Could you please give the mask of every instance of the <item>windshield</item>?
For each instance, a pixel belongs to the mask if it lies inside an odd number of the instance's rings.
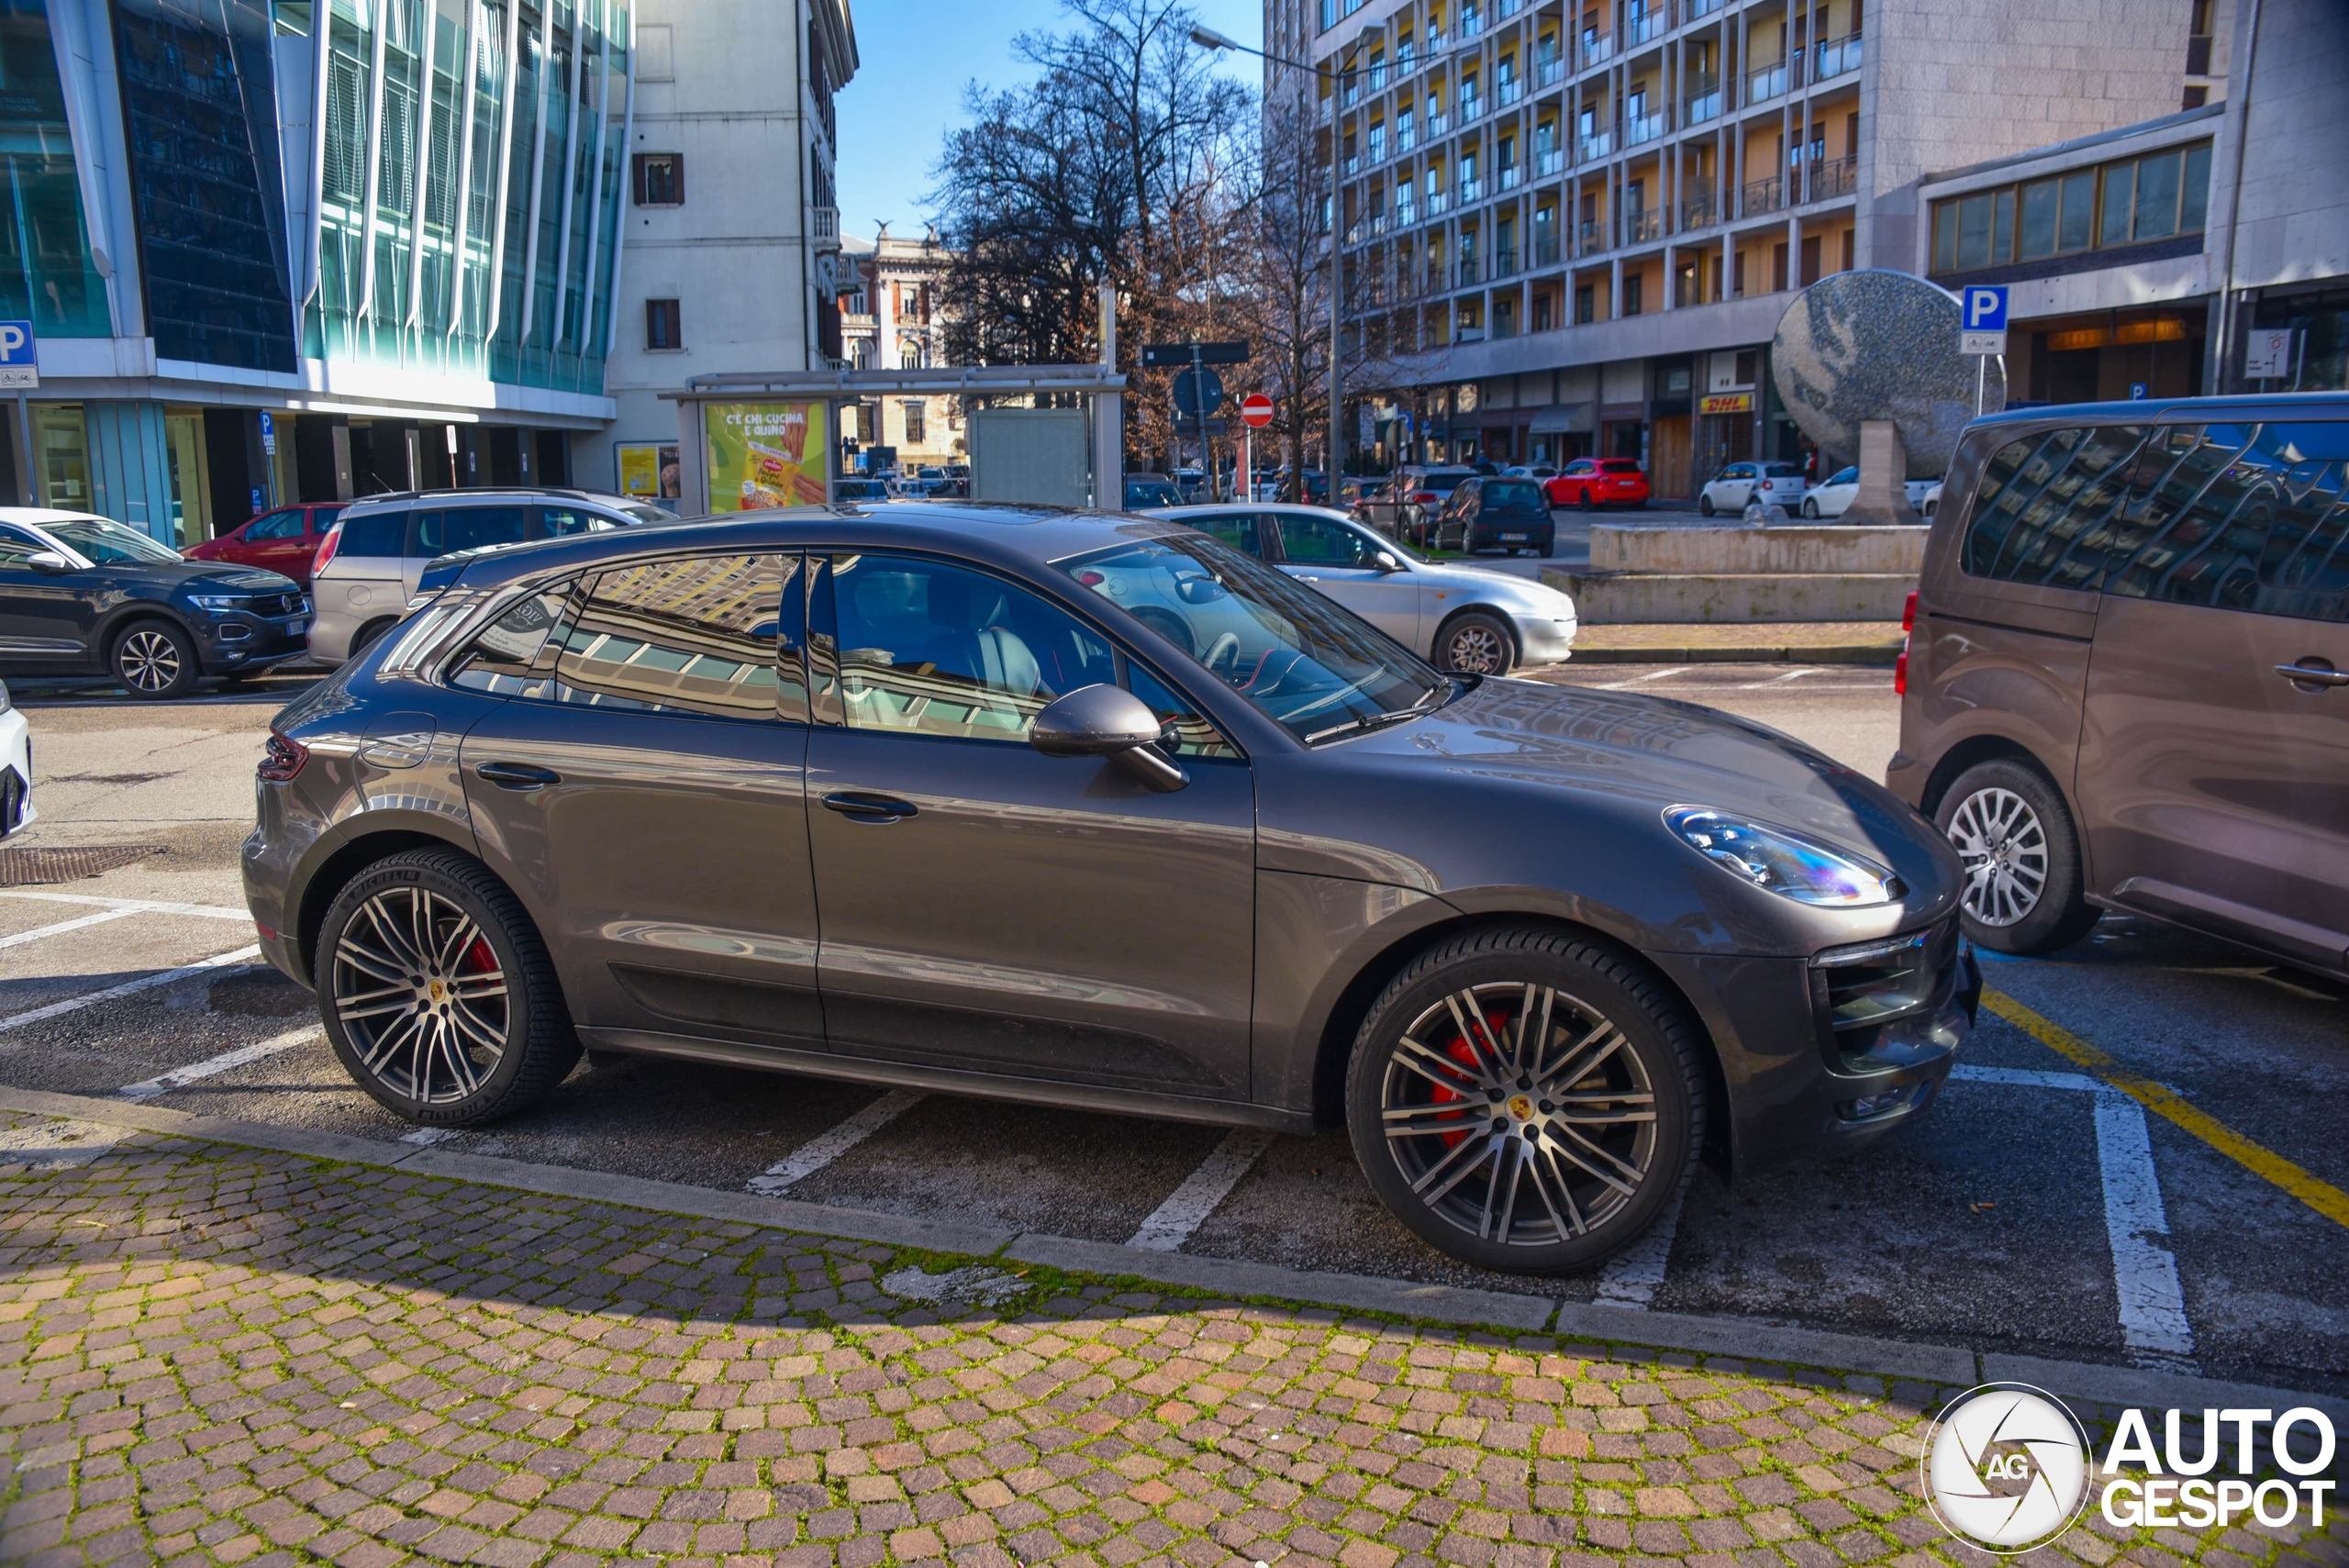
[[[93,517],[42,524],[42,528],[94,563],[106,564],[179,562],[182,559],[176,551],[129,528],[110,520]]]
[[[1414,483],[1414,489],[1447,495],[1473,474],[1464,471],[1456,473],[1431,473],[1419,475]]]
[[[1129,483],[1125,487],[1125,506],[1128,510],[1150,507],[1176,506],[1183,503],[1173,484],[1163,481],[1140,483]]]
[[[1114,547],[1057,564],[1082,584],[1132,614],[1304,742],[1333,739],[1440,706],[1453,690],[1452,683],[1336,603],[1204,535],[1188,535]]]
[[[1483,494],[1488,508],[1547,509],[1546,498],[1539,486],[1528,481],[1519,480],[1487,481],[1484,487]]]

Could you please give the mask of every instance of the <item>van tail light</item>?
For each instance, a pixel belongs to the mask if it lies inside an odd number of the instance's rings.
[[[340,529],[340,524],[327,534],[315,558],[313,565],[313,577],[323,572],[334,557],[339,544]]]
[[[1435,502],[1442,499],[1437,493],[1431,491],[1415,492],[1410,498],[1413,503],[1425,503]]]
[[[1897,657],[1894,672],[1894,685],[1897,695],[1906,695],[1909,653],[1907,639],[1904,638],[1904,646]]]
[[[257,766],[257,777],[267,782],[291,782],[300,772],[309,757],[308,750],[299,742],[273,730],[267,737],[265,755]]]
[[[1904,633],[1913,632],[1919,596],[1918,591],[1912,590],[1907,595],[1902,620]]]

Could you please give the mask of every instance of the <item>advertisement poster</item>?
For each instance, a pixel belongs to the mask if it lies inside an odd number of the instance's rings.
[[[682,498],[681,472],[678,449],[675,443],[617,443],[619,493],[633,497],[651,500]]]
[[[714,513],[823,503],[829,499],[825,403],[708,404],[704,406],[709,510]]]

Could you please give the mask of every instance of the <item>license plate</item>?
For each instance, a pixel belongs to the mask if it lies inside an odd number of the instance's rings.
[[[1528,537],[1525,533],[1503,533],[1499,537],[1503,542],[1520,542],[1525,540]]]
[[[286,628],[289,635],[298,635],[306,632],[307,624],[306,620],[297,619],[287,622]]]

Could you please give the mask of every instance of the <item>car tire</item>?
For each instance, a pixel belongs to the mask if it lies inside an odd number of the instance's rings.
[[[1516,647],[1509,628],[1494,615],[1481,611],[1465,611],[1454,617],[1441,628],[1435,642],[1435,662],[1439,669],[1451,673],[1502,677],[1508,674],[1516,662]]]
[[[1549,559],[1554,555],[1555,542],[1554,530],[1551,535],[1545,538],[1538,549],[1538,553],[1541,558]]]
[[[1587,513],[1594,513],[1599,508],[1590,489],[1586,485],[1581,491],[1579,504],[1582,510]]]
[[[335,1053],[359,1086],[392,1112],[422,1126],[469,1127],[495,1120],[540,1100],[571,1072],[582,1051],[544,941],[517,898],[485,866],[452,850],[417,850],[393,855],[359,873],[336,895],[319,931],[315,965],[321,1019]]]
[[[1632,1244],[1684,1195],[1700,1153],[1707,1093],[1700,1032],[1662,984],[1626,955],[1598,942],[1533,927],[1464,933],[1430,949],[1390,982],[1358,1031],[1344,1085],[1348,1130],[1371,1187],[1404,1225],[1435,1249],[1474,1265],[1523,1274],[1589,1269]],[[1539,1059],[1520,1054],[1522,1041],[1547,1019]]]
[[[1806,498],[1801,506],[1801,514],[1806,519],[1818,520],[1820,515],[1817,502],[1813,499]]]
[[[2100,913],[2085,900],[2083,869],[2076,830],[2059,791],[2039,770],[2017,759],[2000,758],[1979,763],[1963,773],[1942,796],[1933,819],[1965,863],[1960,917],[1965,934],[1979,946],[2013,954],[2041,954],[2068,946],[2088,934]]]
[[[1709,495],[1700,494],[1698,508],[1701,516],[1710,517],[1716,515],[1716,507]]]
[[[394,617],[383,617],[363,626],[351,640],[348,655],[352,660],[359,658],[397,623]]]
[[[194,640],[176,625],[159,619],[145,619],[125,628],[115,639],[108,653],[108,669],[114,679],[135,697],[150,700],[167,700],[183,697],[194,690],[202,672]]]

